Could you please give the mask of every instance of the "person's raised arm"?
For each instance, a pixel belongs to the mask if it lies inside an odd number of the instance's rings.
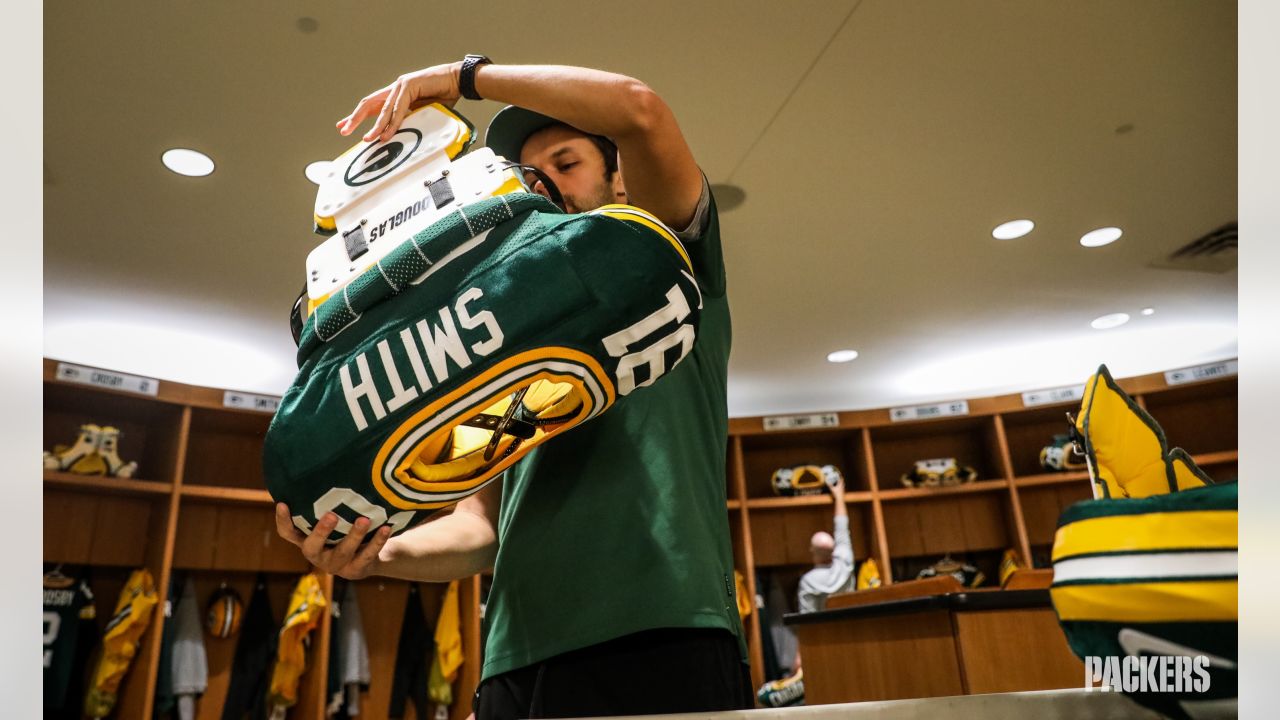
[[[843,477],[840,477],[834,486],[831,487],[831,492],[834,504],[834,513],[835,517],[847,517],[847,507],[844,500],[844,494],[845,490]]]
[[[617,144],[630,203],[648,211],[673,228],[682,229],[691,221],[701,194],[703,178],[670,108],[653,90],[635,78],[586,68],[548,65],[507,65],[485,64],[475,69],[475,89],[482,97],[532,110],[562,121],[585,132],[607,136]],[[340,133],[348,135],[367,118],[375,118],[364,140],[391,138],[410,109],[433,101],[452,106],[459,98],[458,74],[462,63],[456,62],[427,68],[401,77],[361,100],[350,115],[337,122]]]
[[[833,558],[840,559],[852,566],[854,560],[848,523],[848,516],[844,496],[844,481],[842,476],[831,489],[834,505],[833,533],[835,541],[835,547],[833,553]]]
[[[323,543],[336,525],[337,517],[331,512],[320,518],[310,535],[304,535],[293,526],[286,507],[279,502],[276,507],[277,533],[300,548],[304,557],[319,569],[352,580],[374,575],[426,582],[440,582],[468,577],[492,566],[497,548],[497,518],[501,497],[501,478],[481,491],[459,501],[452,513],[413,528],[390,540],[390,526],[380,527],[364,547],[359,546],[368,531],[369,521],[365,518],[357,518],[348,536],[331,548]]]

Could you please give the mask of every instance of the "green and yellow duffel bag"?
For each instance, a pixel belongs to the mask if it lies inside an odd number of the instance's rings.
[[[1172,717],[1234,717],[1237,696],[1238,548],[1238,486],[1236,482],[1214,484],[1181,449],[1169,450],[1162,428],[1120,389],[1104,366],[1088,383],[1080,414],[1074,424],[1077,444],[1084,447],[1097,499],[1073,504],[1060,516],[1054,542],[1052,600],[1070,647],[1086,664],[1087,681],[1122,691],[1138,702]]]
[[[594,417],[661,378],[691,351],[697,335],[701,298],[686,251],[673,233],[643,209],[613,204],[588,213],[567,215],[544,197],[527,191],[487,148],[459,158],[466,145],[455,141],[468,130],[453,112],[434,105],[432,113],[405,121],[423,137],[446,137],[412,173],[389,176],[388,203],[367,190],[370,175],[396,163],[413,169],[396,154],[419,150],[353,148],[338,161],[371,162],[374,169],[332,174],[365,183],[343,196],[322,185],[316,224],[335,232],[309,259],[309,293],[300,298],[299,372],[281,402],[264,442],[264,476],[273,498],[288,505],[294,524],[305,533],[329,510],[341,518],[329,542],[338,542],[360,515],[371,519],[370,530],[389,523],[397,534],[485,486],[530,449]],[[366,203],[354,216],[321,217],[320,209],[349,203]],[[425,217],[432,221],[398,240],[393,233]]]

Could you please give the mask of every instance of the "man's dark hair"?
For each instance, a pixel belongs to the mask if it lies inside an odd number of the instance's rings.
[[[618,170],[618,152],[617,147],[611,140],[604,136],[598,135],[588,134],[589,138],[600,151],[604,157],[605,171],[605,179],[611,181],[614,175]]]
[[[616,144],[605,136],[587,133],[583,133],[597,148],[601,153],[604,160],[606,181],[611,181],[618,170],[618,152]],[[584,132],[565,123],[559,122],[546,126],[551,127],[561,126],[577,132]]]

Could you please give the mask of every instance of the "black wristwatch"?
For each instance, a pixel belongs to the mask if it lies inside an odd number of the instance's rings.
[[[462,97],[472,100],[480,100],[484,99],[477,93],[475,86],[475,72],[478,67],[492,62],[489,58],[483,55],[468,54],[464,58],[459,75],[459,89]]]

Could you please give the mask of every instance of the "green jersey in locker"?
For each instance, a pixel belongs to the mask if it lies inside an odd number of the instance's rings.
[[[87,657],[95,632],[93,595],[83,578],[69,577],[57,569],[43,576],[43,667],[45,716],[54,716],[65,706],[73,708],[78,713],[81,697],[67,698],[74,674],[84,673]]]

